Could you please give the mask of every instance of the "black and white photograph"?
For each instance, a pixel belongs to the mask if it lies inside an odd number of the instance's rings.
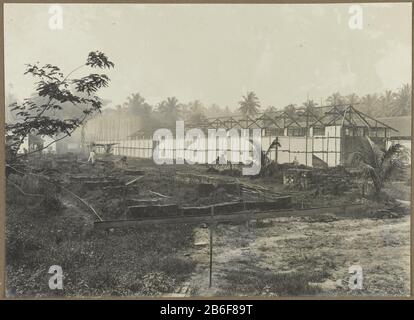
[[[3,7],[4,38],[5,224],[5,297],[10,298],[253,298],[274,299],[290,297],[330,298],[409,297],[411,286],[411,248],[412,2],[372,3],[240,4],[176,3],[152,4],[128,3],[6,3]]]

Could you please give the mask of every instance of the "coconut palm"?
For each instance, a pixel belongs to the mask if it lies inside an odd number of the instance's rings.
[[[206,110],[206,115],[209,117],[216,117],[222,114],[223,112],[219,105],[212,103],[214,104],[209,105],[207,109]]]
[[[308,101],[304,102],[300,108],[304,113],[305,114],[307,113],[308,115],[313,114],[317,114],[317,108],[316,108],[318,104],[312,100],[306,100]]]
[[[223,112],[223,116],[231,116],[233,113],[227,105],[226,105]]]
[[[338,92],[334,93],[325,100],[332,106],[335,106],[344,104],[345,100],[343,96]]]
[[[125,109],[127,113],[137,120],[137,123],[140,123],[140,129],[149,129],[152,125],[152,106],[147,103],[144,98],[138,93],[134,93],[129,96],[124,104]]]
[[[272,169],[275,169],[272,165],[272,161],[269,156],[271,149],[275,148],[275,153],[276,159],[275,157],[274,163],[277,164],[277,159],[278,151],[281,146],[280,142],[279,141],[279,137],[276,137],[272,142],[268,148],[267,151],[261,151],[261,169],[259,175],[264,176],[273,174],[272,173]]]
[[[377,94],[368,94],[364,96],[363,96],[361,100],[362,109],[369,115],[372,116],[374,116],[374,110],[375,110],[378,103],[378,98]]]
[[[318,104],[312,100],[308,100],[302,104],[302,107],[305,109],[312,109],[316,107],[317,107]]]
[[[392,111],[392,115],[395,116],[411,115],[411,85],[409,84],[404,84],[399,90],[396,94],[395,101],[395,105]]]
[[[275,148],[276,150],[276,155],[277,157],[278,150],[281,146],[280,142],[279,141],[279,137],[276,137],[272,142],[266,152],[265,151],[264,157],[267,159],[270,152],[272,148]],[[277,164],[277,159],[275,161]]]
[[[384,113],[388,114],[392,114],[393,111],[395,107],[395,102],[396,94],[390,90],[386,90],[383,95],[382,94],[379,100],[380,104],[380,110],[377,111],[378,115],[384,114]]]
[[[246,117],[249,115],[255,115],[259,112],[260,104],[259,100],[255,93],[252,91],[248,92],[247,92],[246,96],[243,96],[241,101],[238,103],[240,104],[239,111]]]
[[[164,121],[167,125],[174,125],[177,120],[178,120],[181,113],[181,105],[176,97],[168,97],[167,99],[158,104],[157,109],[160,114],[161,114]]]
[[[283,109],[284,112],[288,115],[293,117],[294,115],[295,117],[296,111],[296,105],[294,104],[290,104],[286,106]]]
[[[384,186],[384,183],[394,175],[401,171],[402,167],[402,159],[406,156],[406,152],[401,145],[397,144],[391,146],[386,150],[382,150],[367,136],[361,138],[361,143],[358,149],[354,152],[353,157],[355,162],[361,170],[363,174],[363,178],[366,180],[371,180],[373,184],[377,197]]]
[[[194,100],[196,101],[191,102],[188,104],[189,108],[189,111],[193,113],[205,113],[205,109],[206,110],[204,106],[199,100]]]
[[[358,95],[354,93],[352,93],[348,95],[345,97],[346,104],[347,103],[351,105],[354,105],[359,103],[360,101],[360,99]]]
[[[205,113],[206,113],[206,109],[203,105],[199,100],[195,100],[195,101],[189,103],[185,106],[186,108],[185,117],[186,121],[188,121],[193,124],[200,124],[205,122],[206,118]]]
[[[133,115],[144,116],[148,116],[151,112],[151,106],[146,102],[144,97],[143,97],[138,93],[134,93],[128,97],[126,102],[125,105],[128,109]]]
[[[279,111],[278,110],[276,107],[272,106],[268,106],[265,110],[264,113],[269,114],[275,113]]]
[[[312,100],[308,100],[305,102],[303,102],[301,106],[297,108],[293,105],[289,105],[284,108],[285,113],[289,115],[291,118],[295,118],[297,119],[301,117],[305,117],[308,121],[313,121],[319,117],[322,116],[321,109],[317,108],[318,104]]]

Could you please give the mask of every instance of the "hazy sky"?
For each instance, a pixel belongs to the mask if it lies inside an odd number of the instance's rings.
[[[35,62],[56,64],[67,72],[83,63],[89,51],[98,50],[105,52],[115,64],[115,69],[109,72],[111,80],[110,87],[101,91],[101,96],[112,101],[114,105],[122,103],[130,93],[138,92],[154,104],[169,96],[175,96],[182,102],[198,99],[207,105],[213,103],[234,108],[242,95],[251,90],[256,92],[263,106],[282,107],[290,103],[302,103],[308,96],[317,102],[334,92],[363,94],[398,88],[403,83],[411,82],[411,3],[399,4],[363,4],[363,30],[353,30],[348,26],[350,4],[276,5],[129,5],[78,5],[63,5],[63,30],[49,29],[49,5],[17,4],[5,4],[5,77],[6,93],[11,90],[19,99],[28,96],[33,90],[33,79],[23,75],[25,64]]]

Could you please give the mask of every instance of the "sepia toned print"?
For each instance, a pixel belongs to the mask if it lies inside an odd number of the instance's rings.
[[[339,4],[60,4],[4,4],[4,20],[6,219],[5,285],[7,298],[40,297],[262,297],[404,297],[410,295],[411,221],[412,8],[410,3]]]

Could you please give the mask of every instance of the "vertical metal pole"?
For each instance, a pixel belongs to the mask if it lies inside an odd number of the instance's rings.
[[[212,272],[213,254],[213,237],[214,219],[214,206],[212,206],[211,209],[211,219],[209,231],[210,231],[210,252],[209,271],[209,286],[211,289],[212,283]]]

